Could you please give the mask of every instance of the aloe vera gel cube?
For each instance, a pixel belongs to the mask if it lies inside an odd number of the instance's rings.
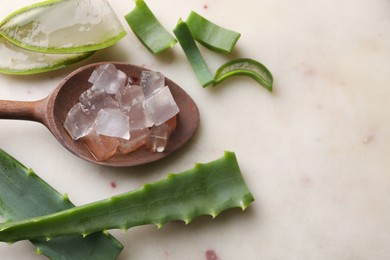
[[[130,122],[130,130],[137,130],[147,128],[153,126],[153,122],[150,117],[148,113],[145,109],[145,97],[143,91],[141,87],[137,85],[129,85],[120,89],[116,95],[116,99],[117,99],[123,111],[129,116]]]
[[[107,92],[105,93],[114,94],[118,91],[118,89],[126,85],[127,81],[127,75],[123,72],[121,71],[116,69],[116,67],[112,64],[105,64],[99,67],[93,72],[88,81],[94,84],[97,88],[101,88],[105,90]]]
[[[105,89],[98,88],[95,86],[93,86],[87,90],[81,94],[81,95],[79,98],[80,103],[82,104],[88,109],[94,108],[95,105],[96,107],[96,103],[100,102],[106,98],[107,96],[105,91],[103,90]]]
[[[89,110],[85,109],[85,108],[81,103],[77,103],[69,112],[65,121],[64,126],[65,128],[74,140],[80,139],[81,138],[88,134],[89,131],[94,122],[94,118],[91,114]]]
[[[170,128],[167,124],[163,124],[161,125],[155,126],[151,129],[147,145],[149,149],[150,149],[154,152],[162,152],[165,150],[168,140],[170,133]]]
[[[91,131],[88,135],[84,137],[84,141],[88,147],[88,148],[92,154],[98,161],[102,161],[107,159],[113,156],[116,152],[117,148],[119,144],[119,140],[116,138],[110,138],[112,137],[97,134],[95,131]]]
[[[140,86],[142,87],[145,97],[148,98],[160,90],[165,87],[165,79],[163,75],[161,73],[152,71],[144,71],[141,73]]]
[[[144,96],[142,89],[139,86],[135,85],[127,85],[119,89],[115,96],[115,97],[122,109],[126,111],[130,111],[131,107],[136,104],[141,103],[143,103],[145,99]]]
[[[98,114],[95,121],[94,125],[92,127],[98,134],[108,136],[122,138],[127,140],[130,138],[129,117],[122,113],[120,109],[113,109],[109,108],[107,109],[101,109]]]
[[[160,125],[162,124],[179,113],[179,109],[168,87],[167,86],[162,89],[147,99],[146,103],[146,107],[149,113],[150,114],[155,125]]]
[[[130,133],[130,139],[121,141],[119,146],[118,149],[122,154],[127,154],[136,150],[145,145],[149,139],[149,134],[150,130],[147,128],[142,128],[144,129],[131,130]]]

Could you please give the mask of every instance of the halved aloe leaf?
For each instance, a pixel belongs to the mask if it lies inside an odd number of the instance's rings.
[[[48,53],[65,53],[86,52],[98,50],[112,45],[126,35],[126,33],[118,18],[109,4],[107,0],[96,0],[92,1],[80,0],[50,0],[28,6],[18,10],[6,17],[0,24],[0,33],[10,41],[21,47],[36,51]]]
[[[47,214],[74,207],[67,197],[60,194],[35,174],[32,170],[27,168],[0,148],[0,215],[7,221],[15,221]],[[36,252],[52,259],[73,260],[103,259],[112,260],[117,258],[123,248],[119,241],[106,233],[99,232],[84,238],[81,236],[77,235],[54,238],[49,241],[45,239],[36,239],[31,241],[37,248]]]
[[[42,53],[36,52],[21,48],[13,44],[6,39],[0,35],[0,73],[9,74],[33,74],[58,69],[82,60],[88,57],[95,52],[89,52],[69,54],[52,54]]]

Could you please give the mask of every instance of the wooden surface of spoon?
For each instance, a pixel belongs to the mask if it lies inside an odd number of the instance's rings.
[[[166,78],[166,84],[170,89],[173,96],[180,110],[177,116],[177,126],[175,131],[171,135],[166,148],[163,152],[152,152],[142,147],[132,153],[125,155],[117,154],[105,161],[98,161],[92,156],[84,142],[80,141],[74,141],[69,135],[63,126],[66,116],[69,111],[78,101],[81,94],[92,86],[88,80],[93,71],[96,67],[105,63],[111,63],[131,77],[136,85],[139,83],[140,75],[145,68],[120,62],[101,62],[84,66],[76,70],[63,79],[58,86],[48,97],[38,101],[27,102],[19,101],[10,101],[0,100],[0,119],[11,119],[30,120],[39,122],[45,125],[62,145],[75,155],[85,160],[102,165],[122,167],[140,165],[148,163],[164,158],[180,148],[192,138],[198,128],[200,119],[199,115],[199,111],[195,103],[187,93],[170,79]]]

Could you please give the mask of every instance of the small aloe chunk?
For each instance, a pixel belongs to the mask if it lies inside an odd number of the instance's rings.
[[[0,36],[0,73],[7,74],[15,74],[19,75],[26,74],[32,74],[55,70],[77,62],[87,58],[95,52],[85,52],[70,54],[52,54],[36,52],[21,48],[13,44],[4,38],[5,37]]]
[[[226,152],[222,158],[205,164],[196,164],[194,168],[178,174],[170,174],[164,179],[150,184],[146,184],[140,189],[104,200],[44,216],[0,224],[0,241],[10,242],[27,239],[46,238],[51,238],[64,235],[79,234],[86,236],[97,231],[112,229],[120,229],[125,230],[138,225],[153,224],[160,228],[169,221],[181,220],[188,224],[194,218],[200,215],[210,215],[215,218],[221,211],[238,206],[244,210],[254,199],[247,187],[242,176],[234,153]]]
[[[241,58],[232,60],[224,64],[217,70],[215,74],[214,85],[218,84],[225,80],[235,76],[247,76],[252,78],[261,85],[267,89],[272,93],[273,85],[273,77],[270,71],[261,63],[255,60],[247,58]]]
[[[200,52],[192,35],[186,23],[180,19],[177,24],[173,31],[183,50],[195,73],[202,87],[206,87],[214,82],[214,77]]]
[[[114,44],[127,34],[107,0],[96,0],[92,1],[80,0],[49,0],[43,2],[37,3],[20,9],[11,14],[0,23],[0,34],[18,46],[35,51],[49,53],[70,53],[95,51],[110,46]]]
[[[150,50],[154,54],[158,54],[170,48],[176,44],[176,39],[170,34],[167,31],[161,24],[144,1],[145,0],[135,0],[136,5],[134,9],[124,17],[132,30],[146,48]]]
[[[28,169],[12,157],[0,149],[0,214],[6,221],[17,221],[22,219],[35,217],[67,209],[74,207],[67,197],[60,194],[41,179],[30,169]],[[73,260],[116,259],[123,247],[116,239],[105,233],[99,232],[85,238],[78,235],[67,236],[55,238],[49,241],[45,239],[35,239],[30,241],[37,247],[36,252],[52,259]]]
[[[241,35],[237,32],[224,28],[210,21],[193,11],[192,11],[186,21],[187,24],[195,40],[211,50],[222,53],[230,53]]]

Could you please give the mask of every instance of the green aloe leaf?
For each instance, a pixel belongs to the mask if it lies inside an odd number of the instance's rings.
[[[112,45],[126,35],[126,33],[119,20],[107,0],[96,0],[92,1],[78,0],[50,0],[28,6],[20,9],[11,14],[0,23],[0,34],[15,44],[23,48],[35,51],[49,53],[65,53],[86,52],[98,50]]]
[[[120,229],[124,230],[138,225],[153,224],[160,228],[169,221],[180,220],[188,223],[198,215],[210,215],[215,218],[221,211],[238,206],[244,210],[254,199],[242,177],[235,154],[227,151],[222,158],[205,164],[196,164],[194,168],[178,174],[171,174],[166,178],[157,182],[145,185],[140,189],[97,202],[47,215],[13,222],[7,222],[0,225],[0,241],[13,242],[18,240],[44,238],[49,239],[59,236],[75,234],[81,234],[86,236],[97,231],[112,229]]]
[[[48,214],[75,207],[67,197],[60,194],[41,179],[30,169],[27,168],[0,148],[0,215],[7,221],[16,221]],[[35,239],[30,241],[37,247],[37,253],[45,255],[51,259],[74,260],[116,259],[123,247],[116,239],[105,233],[99,232],[85,238],[78,235],[66,236],[55,238],[49,241],[45,239]]]
[[[0,35],[0,73],[7,74],[32,74],[44,72],[62,68],[68,65],[78,62],[91,56],[94,52],[89,52],[69,54],[52,54],[36,52],[21,48],[13,44],[6,39]]]

